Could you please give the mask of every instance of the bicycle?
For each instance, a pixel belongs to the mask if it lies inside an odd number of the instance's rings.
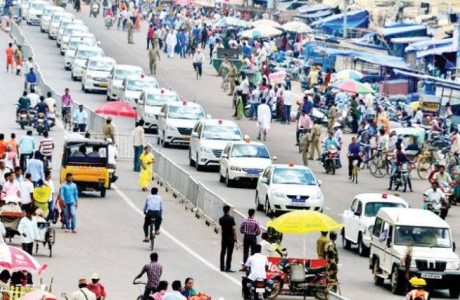
[[[150,245],[150,250],[151,252],[154,248],[155,236],[156,235],[155,230],[156,217],[154,216],[150,216],[150,220],[148,228],[149,237]]]
[[[147,284],[146,282],[142,282],[138,281],[134,280],[136,281],[133,281],[133,285],[141,285],[145,286]],[[135,299],[137,300],[141,300],[143,299],[144,291],[141,291],[141,294]]]
[[[388,156],[384,155],[382,150],[378,149],[376,153],[369,160],[369,166],[370,172],[374,177],[378,178],[382,178],[386,175],[388,174],[391,163],[387,157]]]

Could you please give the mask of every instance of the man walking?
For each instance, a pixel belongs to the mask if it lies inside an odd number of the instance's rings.
[[[319,123],[319,121],[315,121],[312,130],[312,134],[310,146],[310,152],[309,159],[313,160],[315,151],[315,149],[318,155],[318,160],[322,159],[321,158],[320,143],[321,130],[321,126]]]
[[[32,177],[31,178],[34,185],[36,187],[39,180],[45,181],[44,169],[44,165],[42,160],[40,160],[41,156],[39,151],[35,151],[33,158],[28,161],[26,173],[30,173]]]
[[[52,153],[53,153],[54,148],[54,144],[53,140],[49,135],[48,131],[43,132],[43,138],[40,142],[39,148],[40,154],[44,162],[48,161],[50,163],[49,165],[45,165],[46,168],[51,168]]]
[[[145,143],[144,130],[143,126],[145,121],[141,119],[137,124],[137,125],[133,132],[134,157],[134,171],[139,173],[140,169],[140,159],[139,159],[144,147]]]
[[[142,269],[140,273],[135,277],[133,281],[135,281],[139,278],[143,276],[145,272],[147,276],[147,282],[142,300],[149,300],[150,298],[149,296],[156,291],[162,274],[162,265],[158,263],[158,253],[154,252],[150,254],[150,263],[146,264]]]
[[[33,251],[33,244],[36,239],[38,239],[38,230],[36,221],[32,217],[32,210],[26,210],[26,216],[22,218],[18,226],[17,231],[20,233],[21,237],[22,249],[31,255],[32,255]]]
[[[14,66],[14,53],[13,44],[11,43],[9,43],[8,47],[6,50],[6,72],[8,72],[11,66],[11,70],[13,70]]]
[[[20,196],[22,206],[22,210],[25,211],[29,210],[32,211],[34,207],[33,206],[33,196],[34,186],[31,179],[31,174],[26,172],[24,181],[19,184],[20,188],[20,192],[21,198]]]
[[[66,182],[61,186],[60,190],[60,194],[59,196],[63,201],[65,205],[64,210],[65,222],[66,228],[66,232],[73,231],[71,232],[76,233],[76,210],[78,206],[77,202],[78,200],[78,189],[76,185],[73,181],[73,175],[70,173],[66,173]]]
[[[230,214],[230,206],[226,205],[223,208],[224,215],[219,219],[219,224],[221,227],[221,232],[222,238],[221,242],[220,263],[220,270],[226,272],[233,272],[231,269],[231,265],[233,249],[236,242],[236,231],[235,226],[236,224],[234,218]],[[224,259],[226,255],[226,260]]]
[[[20,166],[22,170],[25,170],[27,166],[27,159],[29,159],[33,154],[35,150],[36,144],[34,139],[32,136],[32,131],[28,130],[26,134],[26,136],[21,137],[19,141],[20,161]]]
[[[154,43],[155,29],[152,23],[151,25],[150,23],[149,28],[147,34],[147,50],[149,50],[150,45],[153,49],[154,46]]]
[[[88,120],[88,113],[83,108],[85,107],[81,104],[80,103],[78,110],[74,112],[73,116],[74,122],[74,126],[73,131],[76,132],[85,132]]]
[[[257,243],[257,236],[260,235],[261,231],[259,223],[254,217],[255,213],[255,209],[248,209],[248,216],[241,224],[240,229],[240,233],[244,234],[243,247],[243,263],[246,263],[249,255],[249,250],[251,250],[251,255],[255,253],[254,250]]]
[[[147,196],[145,202],[143,211],[144,211],[145,218],[143,227],[144,233],[144,242],[149,242],[149,234],[148,229],[151,224],[151,220],[154,219],[155,233],[153,234],[158,235],[160,232],[160,228],[162,220],[163,205],[161,196],[158,193],[158,188],[154,187],[151,190],[151,195]]]
[[[150,75],[154,75],[156,74],[157,66],[157,60],[160,61],[161,59],[157,41],[156,41],[154,42],[153,42],[152,46],[149,50],[148,54],[149,58],[149,65]]]
[[[132,20],[132,18],[128,18],[127,23],[127,28],[128,40],[128,44],[134,44],[133,39],[133,34],[134,24]]]

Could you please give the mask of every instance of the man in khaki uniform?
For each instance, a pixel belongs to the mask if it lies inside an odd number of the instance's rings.
[[[333,231],[332,230],[329,234],[329,240],[325,246],[324,249],[324,253],[329,264],[334,263],[334,264],[338,264],[338,251],[335,242],[337,238],[337,233]]]
[[[129,18],[127,22],[128,41],[128,44],[134,44],[133,39],[133,32],[134,26],[133,22],[131,18]]]
[[[302,157],[302,159],[304,166],[308,166],[308,157],[311,141],[312,136],[311,132],[308,132],[304,134],[300,142],[299,147],[300,152]]]
[[[233,65],[231,62],[228,75],[229,80],[230,90],[228,95],[233,95],[235,87],[236,87],[237,72],[238,72],[236,67],[234,63]]]
[[[318,239],[316,243],[317,245],[317,251],[318,259],[326,259],[326,254],[325,249],[326,251],[326,245],[330,242],[327,236],[328,232],[321,232],[321,236]]]
[[[313,124],[312,132],[312,136],[310,146],[310,152],[309,159],[313,160],[314,158],[315,149],[318,155],[318,160],[321,159],[320,143],[321,131],[321,126],[316,120],[314,126]]]
[[[149,59],[149,63],[150,75],[152,75],[156,74],[157,64],[157,59],[159,62],[160,58],[160,54],[158,48],[158,42],[159,41],[155,40],[153,45],[154,46],[150,48],[148,53]]]
[[[105,141],[106,140],[110,138],[113,141],[115,141],[114,132],[115,134],[115,129],[113,123],[112,125],[112,121],[111,117],[108,117],[105,124],[103,126],[102,130],[104,137]]]

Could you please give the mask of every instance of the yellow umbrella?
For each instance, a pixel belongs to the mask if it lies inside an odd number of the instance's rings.
[[[343,225],[337,222],[327,215],[317,211],[305,210],[297,210],[285,214],[267,223],[267,227],[272,227],[279,232],[287,234],[305,234],[313,232],[330,231],[339,229],[343,227]]]

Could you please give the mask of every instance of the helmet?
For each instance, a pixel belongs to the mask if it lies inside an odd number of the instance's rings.
[[[426,282],[425,279],[416,277],[412,277],[409,281],[412,286],[415,287],[422,287],[426,286]]]

